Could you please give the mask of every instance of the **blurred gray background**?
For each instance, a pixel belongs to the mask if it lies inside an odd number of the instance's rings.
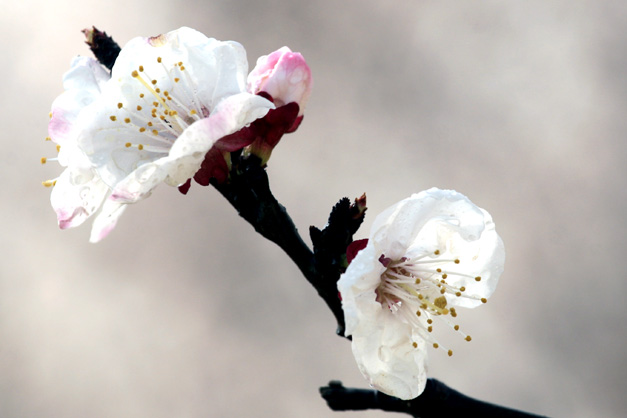
[[[62,172],[55,162],[42,167],[38,158],[55,154],[52,144],[45,142],[50,104],[62,90],[61,78],[74,54],[90,55],[80,30],[94,24],[123,44],[134,37],[155,35],[186,25],[222,40],[237,40],[247,48],[251,69],[257,57],[285,45],[303,53],[312,69],[316,84],[300,130],[284,138],[274,153],[268,170],[275,195],[289,210],[303,235],[311,224],[323,226],[331,206],[340,198],[368,194],[368,217],[358,237],[365,237],[376,213],[410,194],[434,186],[457,189],[492,214],[507,249],[506,269],[496,293],[487,305],[459,316],[474,340],[470,344],[441,327],[441,336],[456,353],[451,359],[440,350],[431,352],[430,374],[467,395],[550,416],[577,417],[621,417],[627,415],[626,297],[627,121],[627,4],[622,1],[247,1],[71,0],[4,2],[0,22],[2,149],[2,219],[0,275],[0,417],[220,417],[224,416],[333,417],[317,391],[332,378],[351,386],[367,386],[356,368],[348,342],[335,336],[333,317],[282,251],[256,234],[214,190],[194,185],[187,197],[164,185],[149,199],[129,208],[116,229],[102,244],[88,244],[90,223],[72,231],[59,231],[42,181]],[[340,416],[384,417],[382,412],[359,412]]]

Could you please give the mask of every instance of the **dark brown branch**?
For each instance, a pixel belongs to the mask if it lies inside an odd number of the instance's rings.
[[[331,381],[328,386],[320,388],[320,393],[332,410],[339,411],[377,409],[390,412],[396,412],[409,414],[415,417],[426,418],[434,418],[468,416],[475,416],[485,418],[543,418],[540,416],[488,403],[468,397],[450,388],[436,379],[428,379],[425,391],[418,397],[411,400],[402,400],[375,390],[345,388],[340,381]]]
[[[254,156],[243,158],[237,152],[232,154],[232,166],[228,180],[221,184],[215,181],[210,182],[232,205],[244,219],[250,223],[258,233],[279,246],[292,260],[298,267],[305,277],[327,304],[336,318],[338,326],[337,333],[343,336],[344,324],[343,313],[335,284],[339,278],[339,274],[330,275],[326,273],[327,269],[317,262],[315,254],[303,241],[292,220],[283,206],[275,199],[270,190],[269,181],[265,168],[261,166],[260,159]]]

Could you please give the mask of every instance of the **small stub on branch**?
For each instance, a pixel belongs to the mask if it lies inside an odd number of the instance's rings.
[[[111,70],[121,50],[120,46],[109,36],[103,31],[98,30],[94,25],[91,29],[84,29],[82,31],[86,38],[86,42],[99,62],[110,70]]]

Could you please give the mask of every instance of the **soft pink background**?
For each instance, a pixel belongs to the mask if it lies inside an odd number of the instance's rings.
[[[187,197],[164,185],[151,198],[128,209],[114,232],[101,244],[88,245],[89,226],[59,232],[43,181],[61,172],[55,163],[39,166],[39,157],[55,155],[53,145],[44,141],[50,103],[62,91],[61,78],[74,54],[89,54],[79,30],[93,24],[113,35],[122,44],[137,35],[154,35],[187,25],[219,39],[238,40],[247,48],[251,69],[257,57],[285,45],[305,54],[316,81],[302,127],[282,142],[270,161],[269,173],[276,196],[287,207],[303,234],[311,224],[323,226],[331,206],[341,197],[368,193],[369,213],[359,237],[364,237],[376,213],[412,193],[434,186],[457,189],[491,212],[507,247],[506,271],[494,296],[487,305],[459,316],[474,340],[469,344],[442,328],[443,339],[457,353],[450,359],[441,351],[431,352],[430,374],[468,395],[550,416],[587,417],[621,417],[627,414],[626,382],[627,208],[627,7],[624,1],[304,1],[47,1],[6,1],[0,14],[1,112],[3,130],[0,287],[0,417],[219,417],[223,416],[326,417],[341,416],[328,410],[316,390],[332,378],[351,386],[366,386],[352,359],[349,342],[334,336],[334,321],[324,304],[279,249],[258,236],[213,189],[194,186]],[[340,415],[375,417],[390,415],[371,412]]]

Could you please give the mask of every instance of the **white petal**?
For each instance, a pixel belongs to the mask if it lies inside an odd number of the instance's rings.
[[[422,393],[426,384],[426,368],[427,352],[425,342],[418,336],[413,334],[411,327],[406,323],[400,321],[387,309],[382,309],[379,304],[379,314],[367,322],[363,320],[352,335],[352,350],[359,368],[363,375],[375,389],[392,396],[402,399],[413,399]],[[412,346],[415,341],[416,347]]]
[[[90,237],[90,242],[95,243],[105,238],[114,228],[119,218],[126,208],[127,204],[116,202],[111,199],[107,199],[104,204],[101,211],[94,220]]]
[[[58,179],[51,193],[51,203],[53,208],[56,212],[60,228],[63,229],[75,227],[81,224],[98,209],[109,192],[108,188],[90,169],[83,169],[76,167],[67,167]]]

